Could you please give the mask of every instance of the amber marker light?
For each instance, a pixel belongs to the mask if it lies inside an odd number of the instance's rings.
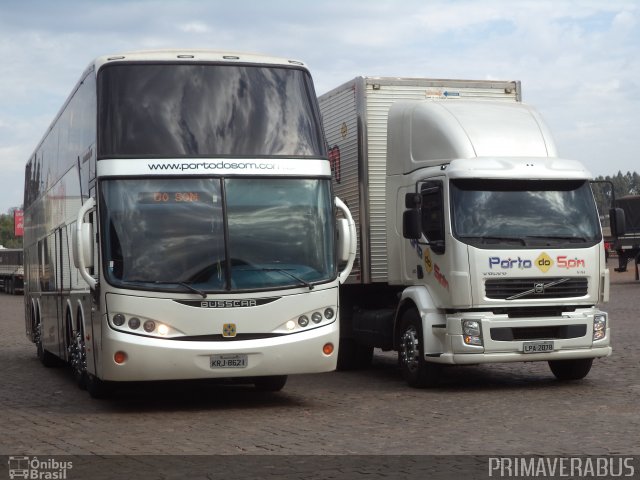
[[[334,345],[331,343],[326,343],[323,347],[323,353],[326,355],[330,355],[333,353],[334,349]]]
[[[119,351],[114,354],[114,360],[116,364],[124,364],[127,359],[127,355],[125,352]]]

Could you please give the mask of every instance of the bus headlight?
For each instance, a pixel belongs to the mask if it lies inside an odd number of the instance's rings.
[[[298,316],[289,320],[272,331],[278,333],[296,333],[300,331],[312,329],[333,323],[337,317],[335,307],[331,306],[323,307],[310,311],[299,314]]]
[[[183,336],[184,333],[166,324],[154,320],[142,318],[135,316],[129,317],[121,313],[115,313],[110,320],[110,324],[118,330],[124,332],[140,334],[156,337],[170,338]]]

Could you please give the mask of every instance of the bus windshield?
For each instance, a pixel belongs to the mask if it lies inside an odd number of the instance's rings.
[[[325,157],[325,147],[311,79],[305,70],[294,68],[255,65],[122,63],[103,67],[98,74],[98,158],[154,157],[159,158],[205,156],[242,156],[259,157],[270,156]]]
[[[329,179],[203,178],[175,178],[171,179],[126,179],[104,180],[101,184],[102,222],[106,279],[113,285],[128,288],[180,291],[187,289],[205,292],[251,290],[304,286],[331,280],[337,274],[332,247],[334,234],[330,184]]]
[[[593,196],[588,181],[498,180],[465,180],[451,181],[452,219],[454,235],[463,242],[482,248],[525,248],[535,246],[552,246],[560,248],[590,247],[601,240],[601,231]]]

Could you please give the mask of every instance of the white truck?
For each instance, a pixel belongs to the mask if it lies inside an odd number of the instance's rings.
[[[24,278],[23,255],[22,249],[5,248],[0,245],[0,280],[1,288],[5,293],[14,294],[23,293],[24,287]]]
[[[347,369],[369,364],[374,347],[397,351],[403,376],[412,387],[437,385],[443,366],[504,362],[547,361],[554,375],[563,381],[586,377],[595,358],[611,355],[609,317],[596,306],[608,300],[609,288],[601,228],[589,181],[592,175],[578,162],[558,158],[550,132],[536,111],[521,102],[521,82],[358,77],[319,97],[330,154],[335,192],[349,206],[358,227],[358,256],[348,281],[341,288],[341,337],[338,368]]]

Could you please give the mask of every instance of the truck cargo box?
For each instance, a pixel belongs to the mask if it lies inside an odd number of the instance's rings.
[[[375,77],[357,77],[323,95],[319,99],[329,149],[336,193],[350,208],[358,229],[358,255],[348,283],[367,283],[387,282],[386,215],[385,205],[386,195],[387,117],[390,108],[396,101],[438,99],[450,101],[462,100],[521,102],[521,87],[519,81],[454,80],[442,79]]]

